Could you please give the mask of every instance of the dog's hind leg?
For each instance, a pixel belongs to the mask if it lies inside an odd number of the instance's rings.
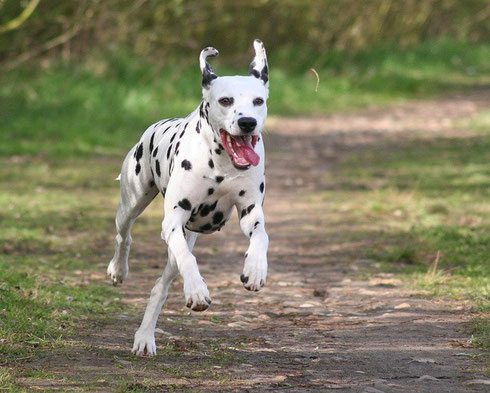
[[[135,335],[134,346],[133,344],[132,353],[139,356],[152,356],[156,354],[156,347],[154,333],[157,321],[162,307],[166,300],[168,294],[168,290],[172,282],[179,272],[175,257],[169,248],[168,253],[168,261],[161,277],[157,281],[151,292],[150,298],[141,324]],[[197,238],[197,233],[186,231],[186,240],[190,250],[192,250]]]
[[[128,154],[124,161],[121,172],[120,179],[120,186],[121,194],[115,222],[117,231],[115,253],[107,269],[107,274],[114,286],[121,282],[127,277],[128,271],[128,259],[130,247],[132,241],[131,234],[131,230],[135,220],[158,194],[158,190],[154,182],[150,169],[149,162],[143,159],[137,154],[142,144],[137,144]]]

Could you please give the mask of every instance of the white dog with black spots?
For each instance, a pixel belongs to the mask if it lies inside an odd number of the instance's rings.
[[[201,52],[199,60],[202,73],[202,101],[198,108],[187,117],[162,120],[150,126],[125,158],[119,179],[121,195],[116,218],[117,233],[115,254],[108,267],[107,273],[113,284],[122,283],[128,274],[128,256],[132,239],[130,233],[134,222],[159,192],[164,196],[164,216],[161,235],[168,245],[168,261],[163,273],[154,286],[141,324],[135,335],[133,354],[152,357],[156,352],[154,333],[158,316],[167,297],[169,286],[179,273],[183,279],[186,306],[195,311],[205,311],[211,303],[209,291],[199,271],[197,261],[192,251],[199,233],[207,234],[221,229],[230,217],[233,207],[237,209],[241,231],[250,239],[242,274],[240,278],[245,288],[252,291],[259,291],[266,284],[268,237],[265,230],[264,214],[262,209],[265,188],[264,147],[261,135],[267,114],[268,82],[268,67],[265,48],[261,40],[254,40],[255,57],[250,65],[249,76],[218,76],[207,62],[207,58],[218,56],[218,51],[210,46]]]

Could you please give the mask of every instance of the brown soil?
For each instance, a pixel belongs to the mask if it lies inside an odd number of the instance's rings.
[[[163,266],[164,248],[158,241],[158,228],[144,229],[136,236],[130,263],[130,276],[120,289],[122,300],[128,305],[123,313],[108,316],[99,323],[82,329],[67,348],[47,352],[27,366],[57,375],[57,379],[23,378],[20,382],[31,390],[92,391],[114,391],[283,392],[325,392],[329,391],[362,392],[466,392],[485,391],[489,386],[474,380],[485,379],[479,372],[482,360],[472,357],[478,351],[468,345],[470,310],[467,304],[449,299],[422,297],[410,291],[391,275],[377,273],[373,261],[358,258],[360,244],[350,239],[343,243],[341,227],[337,238],[328,237],[325,230],[332,221],[338,223],[342,212],[333,212],[318,203],[305,203],[301,193],[327,187],[321,175],[334,165],[344,151],[412,136],[432,138],[443,135],[459,136],[457,120],[471,116],[480,108],[490,106],[489,91],[439,100],[400,104],[389,109],[373,109],[312,119],[270,119],[271,132],[265,137],[268,154],[266,210],[268,231],[270,238],[268,286],[258,294],[244,290],[239,280],[246,243],[234,219],[220,233],[199,238],[195,252],[213,299],[212,307],[204,313],[191,313],[185,308],[181,280],[174,284],[157,326],[157,357],[150,359],[135,358],[130,353],[133,335],[141,320],[150,290]],[[104,248],[104,258],[109,262],[112,244]],[[106,264],[101,263],[97,268],[103,274]]]

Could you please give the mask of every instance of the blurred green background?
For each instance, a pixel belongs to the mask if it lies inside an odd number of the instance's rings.
[[[488,86],[490,69],[489,23],[490,3],[484,0],[409,0],[405,1],[379,0],[356,1],[352,0],[286,0],[220,1],[92,0],[70,1],[41,0],[23,1],[1,0],[0,5],[0,154],[90,155],[119,153],[128,147],[128,138],[134,139],[147,124],[166,116],[180,116],[192,110],[200,101],[199,73],[197,59],[201,48],[214,45],[222,54],[212,62],[218,74],[246,73],[252,54],[252,40],[259,37],[266,43],[271,71],[270,113],[283,115],[318,114],[378,104],[387,105],[403,99],[426,97],[449,91]],[[315,91],[317,80],[312,68],[320,75],[319,89]]]

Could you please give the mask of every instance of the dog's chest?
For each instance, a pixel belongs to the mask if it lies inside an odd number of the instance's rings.
[[[202,233],[211,233],[218,230],[219,231],[225,224],[231,215],[234,202],[227,196],[213,196],[211,195],[192,209],[190,218],[186,224],[186,228],[192,231]]]

